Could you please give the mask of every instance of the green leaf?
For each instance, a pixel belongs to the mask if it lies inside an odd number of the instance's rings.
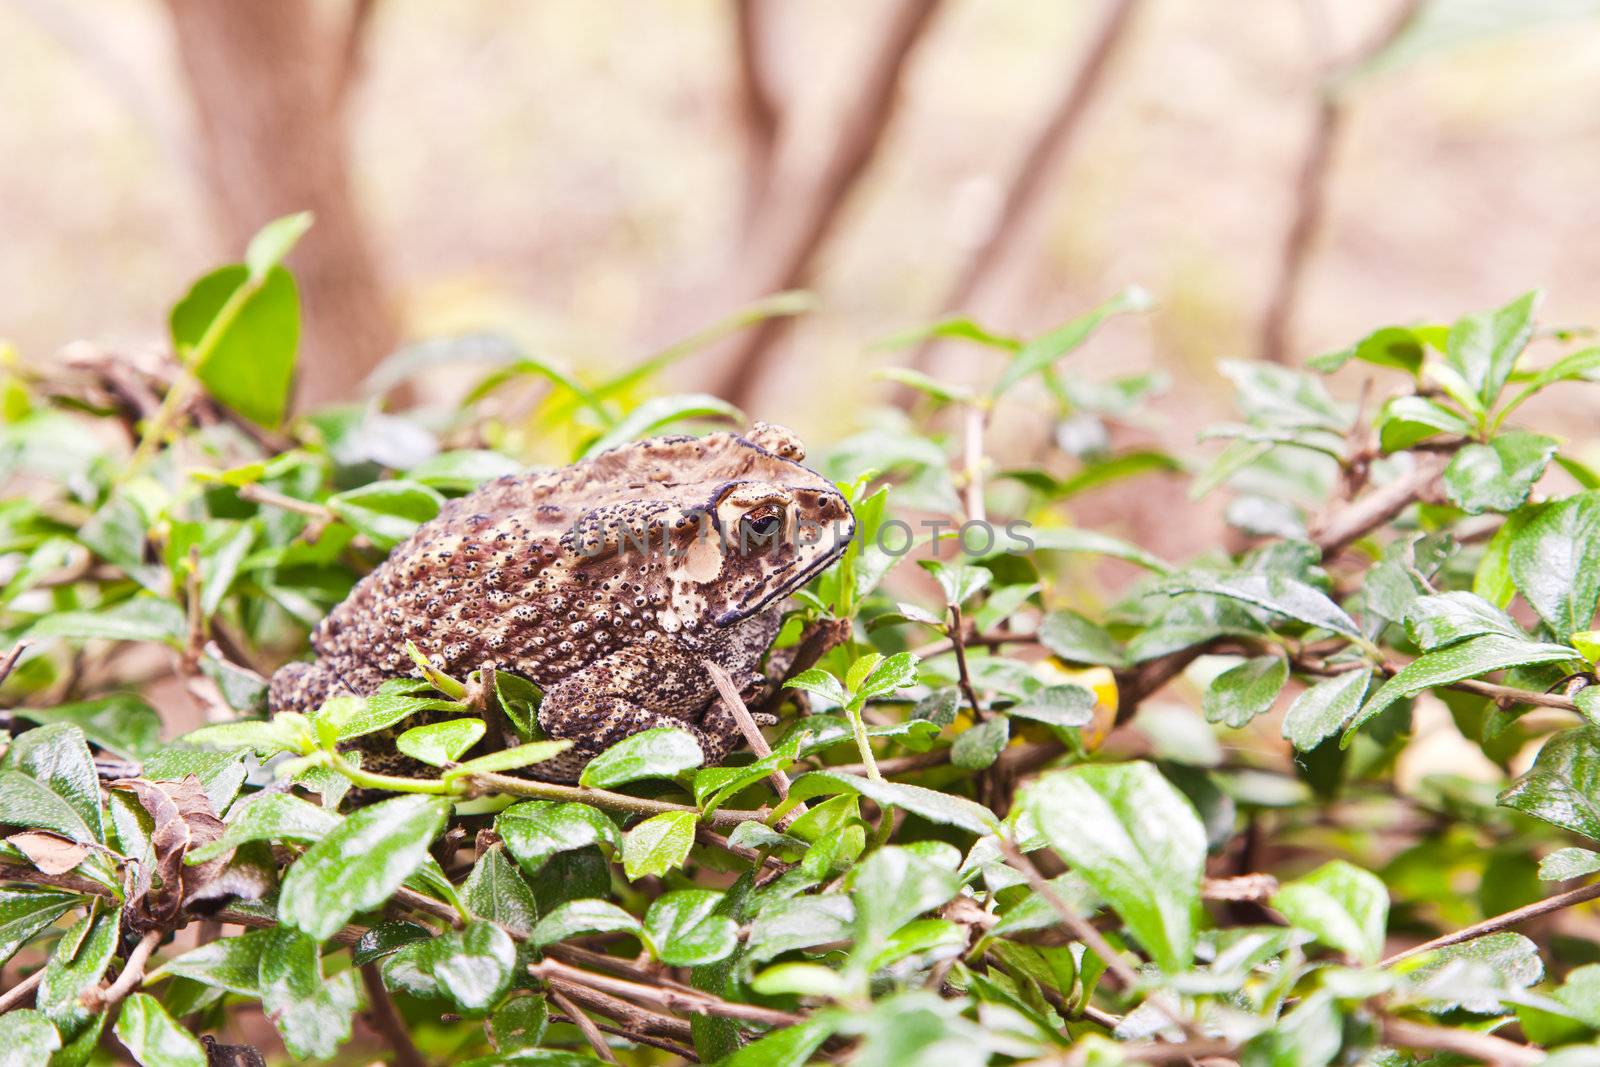
[[[862,963],[870,962],[890,935],[918,916],[949,901],[960,889],[963,879],[957,870],[936,864],[905,847],[886,846],[872,853],[856,870],[853,884],[855,958]]]
[[[1039,642],[1051,653],[1068,662],[1119,667],[1127,664],[1126,654],[1105,629],[1078,613],[1068,610],[1051,611],[1041,622],[1038,631]]]
[[[450,801],[427,796],[411,795],[393,798],[358,810],[304,853],[290,868],[282,883],[278,906],[279,920],[320,940],[330,938],[355,914],[381,905],[423,862],[433,839],[442,828],[450,810]]]
[[[542,702],[543,694],[531,681],[509,672],[497,670],[494,674],[494,683],[497,696],[503,710],[514,727],[524,739],[534,737],[538,729],[537,714]]]
[[[783,686],[798,689],[815,694],[823,698],[829,705],[841,707],[848,703],[849,695],[843,685],[831,674],[819,668],[811,668],[785,681]]]
[[[20,886],[0,886],[0,966],[4,965],[17,951],[69,910],[84,903],[83,899],[77,895],[49,889]]]
[[[1555,734],[1545,741],[1532,766],[1499,797],[1498,803],[1594,840],[1600,840],[1600,739],[1594,727],[1584,726]]]
[[[36,996],[36,1006],[56,1027],[59,1033],[70,1043],[94,1023],[96,1013],[85,1007],[80,998],[97,986],[106,972],[116,952],[121,911],[102,909],[84,917],[61,937],[47,962]]]
[[[487,731],[483,720],[475,718],[461,718],[434,723],[409,729],[396,738],[396,748],[402,753],[428,765],[436,767],[455,762],[464,753],[478,743]]]
[[[282,752],[307,753],[314,744],[308,720],[297,713],[290,712],[277,714],[271,720],[254,720],[246,719],[203,726],[183,736],[180,740],[184,744],[227,751],[248,748],[263,759]]]
[[[1523,934],[1501,931],[1434,950],[1403,964],[1408,982],[1419,996],[1428,997],[1428,1010],[1438,1012],[1461,1009],[1484,1014],[1503,1014],[1507,1009],[1495,993],[1525,990],[1542,978],[1544,970],[1537,946]]]
[[[1263,361],[1223,360],[1218,368],[1237,387],[1239,408],[1253,424],[1271,427],[1310,428],[1327,430],[1342,434],[1348,425],[1351,416],[1330,397],[1321,379],[1309,374]]]
[[[1030,552],[1037,550],[1075,552],[1103,555],[1124,560],[1156,573],[1165,574],[1172,570],[1171,565],[1143,549],[1122,540],[1094,531],[1072,528],[1054,528],[1042,529],[1029,527],[1018,531],[1019,551]]]
[[[1541,858],[1538,871],[1539,879],[1547,881],[1562,881],[1580,877],[1600,871],[1600,852],[1578,847],[1566,847],[1554,851]]]
[[[480,449],[442,451],[405,472],[408,480],[445,492],[468,492],[487,482],[503,476],[519,474],[526,468],[514,459],[499,452]]]
[[[531,1054],[537,1051],[548,1026],[548,1009],[542,996],[518,996],[510,999],[494,1012],[489,1025],[494,1044],[502,1056],[526,1051]],[[591,1067],[587,1063],[581,1067]]]
[[[69,805],[77,820],[77,828],[51,827],[80,842],[105,842],[98,776],[82,730],[77,726],[66,722],[42,726],[22,733],[13,740],[0,761],[0,769],[27,775]]]
[[[115,1029],[116,1037],[142,1067],[207,1067],[207,1054],[198,1041],[170,1017],[155,998],[146,993],[133,993],[123,1002]]]
[[[609,901],[594,899],[583,899],[564,902],[541,919],[529,939],[530,944],[539,949],[583,934],[624,932],[638,934],[642,933],[642,926],[636,918]]]
[[[464,712],[466,708],[460,701],[439,698],[431,693],[428,683],[419,679],[388,679],[369,697],[333,696],[314,715],[315,720],[331,724],[337,740],[342,742],[389,728],[422,711]]]
[[[801,776],[792,782],[788,799],[777,809],[774,816],[780,816],[798,803],[816,796],[851,792],[865,796],[882,806],[897,807],[935,823],[952,826],[980,836],[996,832],[1000,821],[987,808],[963,797],[911,784],[876,780],[836,771],[814,771]]]
[[[674,778],[678,773],[703,765],[704,756],[694,736],[686,731],[671,727],[660,727],[633,734],[593,758],[585,767],[580,776],[580,785],[593,788],[607,788],[645,778]]]
[[[19,1008],[0,1015],[0,1067],[37,1067],[48,1062],[52,1053],[61,1048],[61,1039],[52,1023],[41,1013],[33,1009]]]
[[[406,539],[423,523],[435,517],[445,499],[435,490],[423,484],[398,479],[373,483],[328,497],[327,507],[348,524],[365,535],[380,549],[389,549]]]
[[[251,239],[246,249],[245,262],[251,281],[258,283],[263,280],[271,269],[281,264],[301,238],[312,227],[313,217],[310,212],[301,212],[278,218],[264,225]]]
[[[1395,326],[1382,328],[1369,334],[1348,349],[1313,358],[1307,365],[1322,373],[1331,373],[1352,358],[1375,365],[1403,370],[1414,375],[1420,372],[1428,348],[1442,348],[1444,330],[1436,327]]]
[[[1382,954],[1389,904],[1387,889],[1378,877],[1342,860],[1335,860],[1284,886],[1271,899],[1271,905],[1293,925],[1312,934],[1319,942],[1346,953],[1367,964],[1375,963]]]
[[[329,1059],[351,1034],[352,1017],[358,1001],[353,970],[344,970],[332,976],[324,976],[318,941],[284,926],[270,932],[271,940],[263,944],[258,979],[263,1011],[276,1027],[290,1055],[302,1059]]]
[[[23,828],[50,830],[82,843],[98,840],[85,825],[81,816],[68,802],[41,783],[19,772],[0,770],[0,824]]]
[[[1022,718],[1062,728],[1082,727],[1093,721],[1093,708],[1097,698],[1094,692],[1082,685],[1070,683],[1047,686],[1027,694],[1015,705],[1005,710],[1006,715],[1015,718]]]
[[[1575,651],[1565,646],[1540,643],[1524,638],[1510,638],[1497,634],[1485,634],[1427,653],[1408,664],[1383,684],[1368,700],[1346,729],[1342,744],[1347,745],[1356,729],[1395,702],[1433,688],[1511,667],[1553,662],[1579,658]]]
[[[670,966],[699,966],[725,958],[738,947],[738,923],[722,909],[725,894],[703,889],[686,889],[667,893],[653,902],[645,914],[644,929],[660,961]]]
[[[1493,405],[1533,332],[1533,315],[1542,299],[1540,291],[1530,291],[1502,308],[1464,316],[1452,326],[1447,340],[1446,359],[1449,366],[1456,370],[1472,389],[1486,409]]]
[[[991,391],[991,397],[998,398],[1024,379],[1049,368],[1088,339],[1108,317],[1119,314],[1146,310],[1153,304],[1148,294],[1137,288],[1128,288],[1087,313],[1027,342],[1008,365]]]
[[[978,770],[991,766],[1010,741],[1010,720],[1004,716],[995,716],[974,725],[957,736],[951,747],[950,760],[953,766],[968,770]]]
[[[732,404],[710,394],[688,394],[653,398],[642,403],[584,449],[580,458],[587,458],[607,450],[650,435],[674,423],[692,419],[724,419],[737,423],[745,421],[742,412]]]
[[[497,845],[483,851],[462,889],[462,896],[470,912],[522,937],[530,935],[538,920],[538,902],[532,890],[514,863],[506,857],[504,847]]]
[[[287,408],[300,329],[300,307],[295,281],[282,266],[270,266],[255,280],[245,265],[226,266],[203,276],[172,310],[169,323],[174,346],[213,397],[253,421],[266,426],[279,425]]]
[[[573,742],[570,738],[557,741],[534,741],[517,745],[462,762],[444,772],[441,776],[446,783],[479,774],[500,773],[521,768],[553,759],[573,746]]]
[[[1539,391],[1556,382],[1579,380],[1596,381],[1596,372],[1600,370],[1600,347],[1592,347],[1566,355],[1528,380],[1521,391],[1507,404],[1498,417],[1503,420],[1506,415]]]
[[[624,837],[621,853],[625,872],[631,881],[651,875],[661,875],[683,864],[693,844],[697,817],[694,811],[659,813],[642,821],[630,829]]]
[[[89,741],[120,756],[138,761],[161,746],[161,720],[155,709],[134,693],[123,693],[46,708],[15,708],[11,715],[40,724],[69,723],[79,727]]]
[[[717,1067],[803,1067],[812,1061],[815,1053],[837,1029],[838,1021],[829,1013],[819,1013],[795,1025],[770,1031],[759,1039],[746,1045],[719,1063]]]
[[[1376,420],[1382,452],[1391,453],[1407,450],[1420,442],[1441,433],[1459,437],[1471,437],[1475,430],[1473,424],[1452,409],[1436,401],[1418,396],[1402,396],[1389,401],[1380,412]]]
[[[915,684],[917,680],[917,657],[909,652],[900,652],[885,658],[873,668],[864,680],[852,686],[858,701],[865,701]]]
[[[185,637],[187,625],[182,609],[172,602],[145,595],[138,595],[106,608],[92,611],[65,611],[44,616],[30,628],[26,636],[30,638],[63,637],[78,643],[90,639],[104,639],[120,641],[149,641],[179,646]]]
[[[604,813],[586,804],[534,800],[512,805],[496,817],[495,828],[510,853],[530,876],[536,876],[547,861],[558,853],[603,844],[615,851],[621,849],[621,835],[616,826]]]
[[[164,964],[149,974],[147,981],[154,982],[167,977],[182,977],[216,988],[251,997],[260,997],[260,971],[263,952],[276,942],[276,930],[253,930],[237,935],[219,939],[188,951]]]
[[[1512,430],[1495,438],[1488,444],[1470,444],[1457,451],[1443,473],[1443,483],[1449,500],[1469,514],[1479,514],[1486,511],[1511,512],[1526,503],[1534,485],[1542,476],[1557,448],[1557,440],[1544,435]]]
[[[1370,667],[1338,674],[1323,680],[1300,694],[1286,712],[1282,726],[1282,733],[1300,752],[1309,752],[1327,738],[1340,731],[1359,709],[1372,676]]]
[[[1509,575],[1517,588],[1558,637],[1589,628],[1600,593],[1600,493],[1584,492],[1545,506],[1515,534],[1508,551]]]
[[[320,840],[341,822],[339,816],[290,794],[262,792],[241,801],[229,812],[223,834],[215,840],[189,851],[185,858],[188,864],[202,863],[226,854],[249,842],[270,841],[308,843]]]
[[[873,343],[870,347],[874,349],[903,349],[932,339],[953,339],[966,340],[998,350],[1015,353],[1022,349],[1022,342],[1015,338],[995,333],[968,317],[948,317],[926,325],[910,328]]]
[[[391,989],[426,998],[445,998],[463,1012],[483,1013],[495,1004],[510,986],[516,961],[516,948],[509,934],[491,922],[475,921],[464,928],[403,946],[383,963],[382,973],[385,985]]]
[[[1502,611],[1475,594],[1458,590],[1437,595],[1419,597],[1411,603],[1404,614],[1404,624],[1408,637],[1423,650],[1432,651],[1481,635],[1494,634],[1513,639],[1526,639],[1520,628]]]
[[[819,896],[805,895],[776,900],[765,905],[752,923],[746,940],[745,955],[751,962],[760,963],[792,950],[850,940],[855,908],[851,899],[841,894]]]
[[[1223,672],[1215,678],[1203,697],[1203,708],[1208,722],[1224,724],[1235,729],[1242,728],[1271,708],[1287,681],[1289,672],[1287,660],[1279,656],[1263,656],[1250,659]]]
[[[1087,765],[1045,775],[1026,789],[1019,803],[1047,841],[1121,917],[1138,941],[1166,972],[1184,969],[1192,962],[1206,849],[1206,832],[1189,801],[1149,763],[1132,762],[1112,765]]]
[[[1339,606],[1318,590],[1283,573],[1240,572],[1226,575],[1215,575],[1202,572],[1189,572],[1158,585],[1152,592],[1174,596],[1192,593],[1200,593],[1239,600],[1326,630],[1359,640],[1363,637],[1358,626]]]

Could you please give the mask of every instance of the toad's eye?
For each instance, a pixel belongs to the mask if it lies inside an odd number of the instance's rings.
[[[743,516],[741,520],[741,529],[747,543],[755,545],[775,544],[782,530],[783,524],[783,515],[776,507],[767,506],[755,509]]]

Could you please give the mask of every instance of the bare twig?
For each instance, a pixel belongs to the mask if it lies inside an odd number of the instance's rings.
[[[730,675],[720,664],[708,659],[701,662],[712,679],[722,701],[739,725],[752,751],[761,759],[771,755],[772,751],[760,729],[741,697]],[[790,781],[786,773],[779,768],[768,776],[780,798],[787,799]]]
[[[353,86],[359,78],[363,64],[366,39],[369,31],[372,16],[377,6],[377,0],[352,0],[350,12],[345,26],[333,77],[333,99],[336,106],[343,105],[348,99]]]
[[[395,1067],[427,1067],[427,1061],[416,1047],[383,982],[379,966],[374,963],[360,965],[359,969],[369,1004],[368,1015],[374,1028],[385,1040],[392,1051]]]
[[[1042,194],[1053,187],[1049,180],[1104,84],[1111,62],[1125,40],[1140,0],[1112,0],[1081,59],[1071,71],[1062,92],[1011,177],[1003,202],[985,233],[960,270],[939,306],[943,313],[960,312],[970,303],[1035,211]],[[926,368],[936,343],[930,341],[920,346],[909,362],[913,367]],[[899,397],[903,407],[914,393],[902,386]]]
[[[1413,21],[1421,8],[1421,0],[1402,0],[1397,15],[1357,54],[1337,67],[1327,60],[1317,64],[1319,84],[1312,128],[1297,171],[1292,215],[1282,243],[1278,266],[1261,329],[1260,358],[1279,363],[1289,362],[1289,335],[1311,249],[1324,216],[1329,172],[1346,115],[1347,103],[1337,83],[1343,75],[1370,60],[1390,45]],[[1320,43],[1326,31],[1314,25],[1310,35]],[[1314,6],[1309,11],[1314,16],[1320,13]]]
[[[562,992],[552,986],[549,991],[551,997],[569,1019],[576,1024],[591,1047],[599,1058],[605,1062],[614,1064],[618,1062],[603,1035],[593,1021]]]
[[[1326,557],[1332,557],[1358,539],[1391,519],[1426,493],[1442,473],[1449,457],[1425,453],[1413,453],[1415,465],[1411,471],[1369,492],[1352,503],[1317,523],[1312,531],[1312,539]]]
[[[493,773],[479,773],[471,776],[470,780],[480,793],[503,793],[509,795],[587,803],[604,809],[643,815],[654,815],[669,812],[688,812],[700,814],[695,806],[637,797],[608,790],[546,782]],[[719,809],[704,818],[711,825],[733,826],[748,820],[764,821],[769,814],[769,810]]]
[[[743,230],[747,241],[754,230],[770,186],[778,144],[782,116],[767,70],[764,33],[768,0],[733,0],[733,22],[736,65],[736,107],[743,133],[745,152],[745,182],[742,207]]]
[[[1382,1040],[1389,1044],[1406,1048],[1455,1053],[1492,1067],[1527,1067],[1544,1062],[1547,1053],[1491,1034],[1462,1029],[1441,1027],[1393,1018],[1384,1018],[1381,1023]]]
[[[788,1026],[803,1021],[803,1016],[758,1005],[731,1002],[702,991],[689,991],[673,986],[655,986],[597,973],[570,966],[552,958],[547,958],[529,967],[531,975],[544,981],[573,982],[604,991],[633,1001],[658,1005],[671,1011],[718,1016],[738,1021],[771,1026]]]
[[[28,641],[18,641],[11,649],[0,664],[0,684],[4,683],[10,676],[21,656],[28,646]]]
[[[762,294],[805,287],[811,276],[817,255],[833,232],[845,204],[878,151],[895,111],[901,80],[914,49],[942,4],[942,0],[901,0],[892,11],[881,39],[864,64],[860,90],[849,113],[840,124],[841,132],[826,165],[806,197],[782,215],[769,266],[756,268]],[[738,405],[747,405],[761,379],[774,345],[787,327],[787,317],[767,317],[740,337],[716,392]]]
[[[129,953],[127,960],[116,980],[93,997],[96,1002],[96,1010],[108,1010],[115,1007],[143,982],[147,962],[162,940],[163,934],[161,930],[152,930],[144,935]]]
[[[41,968],[0,995],[0,1014],[9,1011],[27,1001],[32,995],[42,981],[45,969]]]
[[[1382,961],[1381,966],[1389,966],[1400,961],[1426,952],[1471,940],[1517,926],[1526,921],[1600,897],[1600,883],[1593,883],[1509,911],[1428,941],[1390,956]]]

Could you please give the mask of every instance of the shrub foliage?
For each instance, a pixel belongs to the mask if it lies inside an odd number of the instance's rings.
[[[264,229],[245,259],[200,279],[171,313],[175,361],[166,375],[95,357],[6,377],[0,455],[13,489],[0,509],[9,737],[0,764],[0,1063],[81,1064],[115,1040],[146,1067],[248,1061],[255,1004],[292,1058],[326,1060],[351,1041],[394,1062],[805,1064],[1182,1062],[1212,1055],[1262,1065],[1597,1062],[1600,956],[1569,910],[1600,893],[1600,688],[1591,687],[1600,646],[1600,477],[1552,437],[1518,423],[1528,399],[1600,373],[1600,351],[1535,328],[1535,294],[1451,324],[1385,328],[1301,370],[1225,363],[1240,417],[1206,435],[1226,442],[1203,467],[1157,449],[1113,449],[1107,425],[1136,421],[1153,376],[1086,381],[1063,362],[1106,318],[1143,309],[1132,291],[1042,336],[1017,340],[958,319],[915,333],[976,344],[994,369],[987,389],[889,372],[919,397],[911,416],[883,417],[824,457],[855,508],[860,535],[840,562],[794,598],[779,644],[800,649],[770,749],[707,768],[688,734],[659,729],[614,746],[569,787],[517,775],[561,747],[537,737],[538,690],[508,672],[449,678],[425,667],[368,698],[334,697],[314,715],[266,715],[263,675],[303,650],[306,630],[440,503],[553,448],[577,457],[681,423],[741,417],[715,397],[652,394],[654,378],[693,342],[603,381],[482,337],[405,351],[379,372],[377,388],[462,358],[494,365],[449,418],[391,415],[372,405],[315,412],[284,425],[299,316],[295,283],[279,263],[308,222],[297,216]],[[1163,472],[1191,475],[1194,496],[1225,492],[1230,535],[1180,561],[1070,521],[1078,493]],[[986,457],[991,417],[1015,404],[1050,416],[1055,445],[1030,469],[1003,469]],[[436,773],[399,778],[365,771],[347,741],[398,725],[398,748]],[[200,708],[205,725],[175,738],[143,695]],[[736,320],[797,312],[804,302],[782,295]],[[1021,536],[971,550],[978,521]],[[1363,385],[1358,404],[1337,399],[1321,375]]]

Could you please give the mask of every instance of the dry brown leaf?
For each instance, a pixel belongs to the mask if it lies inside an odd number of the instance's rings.
[[[6,841],[25,854],[37,869],[48,875],[59,875],[75,869],[88,855],[89,849],[85,846],[57,834],[41,830],[29,830],[9,836]]]

